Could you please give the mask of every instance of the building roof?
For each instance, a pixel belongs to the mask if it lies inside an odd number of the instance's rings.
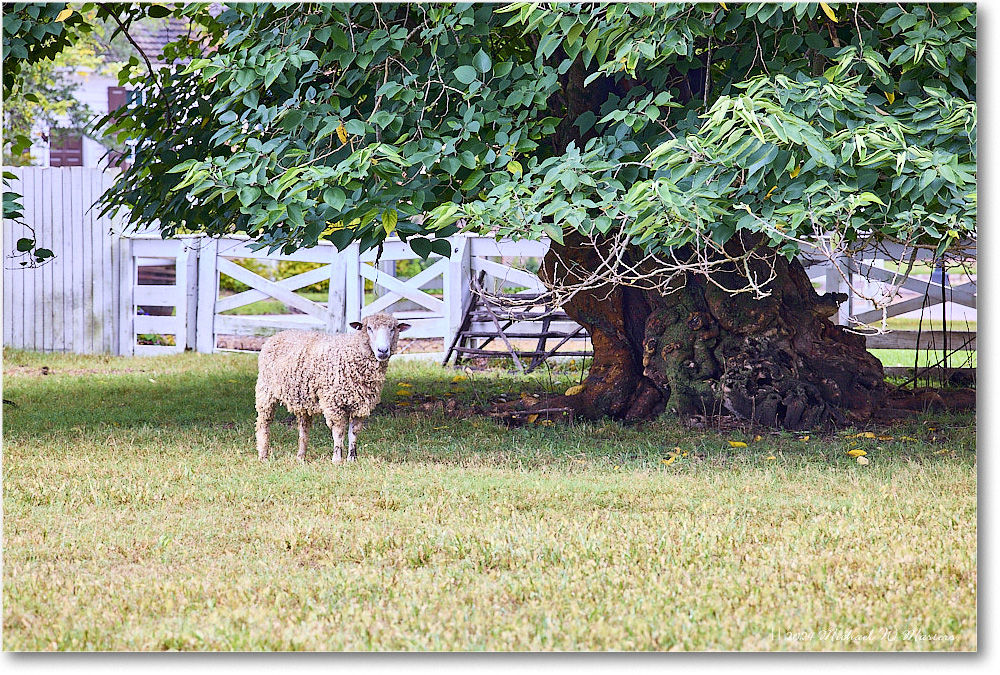
[[[163,63],[163,49],[166,44],[193,32],[190,22],[186,19],[171,17],[164,20],[138,22],[131,27],[129,34],[141,50],[153,63]]]

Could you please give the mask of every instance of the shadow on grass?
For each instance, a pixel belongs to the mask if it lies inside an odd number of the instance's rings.
[[[844,453],[862,448],[872,460],[891,457],[898,461],[924,461],[963,457],[975,462],[975,417],[971,415],[926,415],[858,437],[859,430],[841,430],[803,435],[749,427],[740,429],[690,429],[672,415],[629,428],[611,421],[574,423],[554,426],[530,425],[510,430],[478,412],[503,396],[512,399],[562,392],[580,373],[543,373],[527,378],[499,371],[464,373],[429,363],[393,363],[382,396],[382,401],[361,439],[361,456],[392,462],[440,462],[465,465],[540,466],[600,466],[675,470],[683,467],[760,466],[854,460]],[[19,354],[8,362],[4,398],[15,402],[4,406],[4,439],[25,443],[63,441],[82,431],[98,443],[110,429],[161,440],[167,448],[180,443],[171,430],[200,438],[215,448],[253,455],[255,359],[230,356],[183,355],[166,361],[59,357]],[[279,422],[289,415],[280,407],[272,431],[274,457],[287,458],[294,455],[296,430]],[[321,420],[317,420],[309,444],[309,459],[328,458],[334,444]]]
[[[25,436],[64,431],[80,427],[189,426],[239,424],[253,417],[255,374],[139,374],[8,378],[5,383],[4,397],[15,404],[4,406],[4,436]]]

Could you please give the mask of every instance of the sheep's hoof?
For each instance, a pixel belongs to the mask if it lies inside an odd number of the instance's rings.
[[[346,461],[349,462],[353,462],[357,461],[357,457],[355,456],[349,456]]]
[[[333,456],[335,457],[332,457],[332,462],[335,464],[339,464],[343,463],[343,459],[340,457]]]

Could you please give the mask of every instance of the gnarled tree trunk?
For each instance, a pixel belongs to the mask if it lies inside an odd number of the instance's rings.
[[[881,406],[887,393],[881,363],[865,349],[864,338],[845,331],[830,320],[841,297],[816,294],[800,262],[774,255],[775,279],[766,287],[771,295],[757,300],[750,293],[734,294],[722,289],[745,288],[746,280],[734,268],[714,271],[712,281],[690,272],[683,287],[665,295],[630,287],[609,287],[577,293],[563,308],[592,335],[594,359],[583,391],[559,401],[585,418],[647,419],[669,408],[682,415],[725,413],[766,425],[798,430],[832,422],[865,421]],[[568,238],[565,245],[553,245],[543,264],[543,274],[560,284],[579,282],[568,269],[595,269],[596,254],[589,242]],[[766,278],[766,269],[758,261],[757,278]]]

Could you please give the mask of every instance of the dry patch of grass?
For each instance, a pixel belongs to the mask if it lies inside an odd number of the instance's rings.
[[[362,436],[361,461],[345,467],[328,462],[333,443],[316,429],[306,464],[294,461],[295,430],[275,425],[275,459],[259,464],[252,444],[254,357],[227,355],[125,360],[6,352],[4,397],[17,403],[4,416],[4,645],[7,650],[195,649],[549,650],[553,649],[976,650],[976,472],[974,420],[970,417],[929,418],[898,427],[807,436],[754,430],[690,430],[670,417],[635,429],[611,423],[505,429],[490,420],[401,405],[419,397],[454,398],[469,405],[503,391],[545,394],[572,384],[580,375],[566,370],[525,379],[489,372],[453,383],[455,372],[423,363],[394,363],[380,413]],[[846,454],[863,449],[867,467]]]

